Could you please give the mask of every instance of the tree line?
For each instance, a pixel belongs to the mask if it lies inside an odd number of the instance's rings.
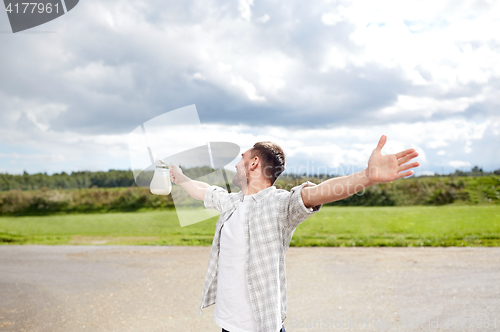
[[[93,172],[87,171],[73,172],[69,174],[65,172],[49,175],[45,173],[29,174],[25,171],[22,175],[16,175],[0,173],[0,191],[17,190],[31,190],[52,189],[79,189],[96,187],[101,188],[128,187],[135,186],[134,177],[131,170],[110,170],[106,172]]]
[[[92,213],[123,212],[145,210],[170,209],[175,208],[171,195],[164,196],[152,195],[148,189],[135,186],[110,188],[99,188],[95,186],[90,188],[70,189],[50,189],[46,188],[34,190],[16,190],[0,191],[0,216],[42,215],[64,213]],[[438,177],[412,177],[388,183],[378,184],[367,188],[345,199],[327,204],[337,206],[396,206],[466,204],[500,204],[500,175],[480,176],[455,176],[451,175]],[[310,181],[318,184],[326,179],[311,177],[294,177],[285,176],[279,178],[274,185],[279,189],[288,190],[306,181]],[[227,178],[231,179],[233,175],[229,174]]]
[[[85,171],[73,172],[69,174],[65,172],[49,175],[45,173],[29,174],[25,171],[22,175],[16,175],[4,173],[0,173],[0,191],[19,190],[65,189],[103,188],[132,187],[136,186],[132,170],[110,170],[106,172],[101,171],[97,172]],[[483,172],[482,168],[475,166],[468,172],[457,170],[453,174],[444,175],[418,176],[425,177],[459,176],[465,177],[472,176],[483,176],[500,175],[500,169],[493,172]],[[196,178],[202,175],[209,174],[212,170],[206,167],[197,167],[195,168],[185,169],[184,173],[192,178]],[[287,182],[289,182],[297,179],[304,178],[306,174],[284,174],[279,178]],[[310,178],[320,181],[336,176],[321,174]]]

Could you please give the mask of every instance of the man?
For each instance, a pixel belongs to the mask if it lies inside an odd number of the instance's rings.
[[[228,193],[225,189],[198,181],[194,181],[185,176],[177,166],[171,166],[171,178],[173,182],[180,185],[195,199],[203,200],[206,208],[216,209],[221,213],[217,223],[206,275],[200,310],[215,303],[214,319],[217,324],[222,327],[222,332],[285,332],[284,324],[287,306],[285,268],[285,256],[296,227],[320,209],[321,205],[346,198],[367,187],[377,183],[388,182],[414,174],[409,169],[419,166],[418,162],[406,163],[419,155],[413,148],[392,155],[382,155],[381,150],[387,139],[384,134],[368,160],[368,167],[360,172],[347,176],[329,179],[318,185],[306,182],[287,191],[272,185],[285,168],[285,155],[279,146],[270,142],[260,142],[242,154],[242,158],[235,167],[237,171],[232,182],[242,190],[237,193]]]

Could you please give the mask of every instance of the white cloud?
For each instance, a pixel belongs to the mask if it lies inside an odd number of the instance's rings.
[[[500,31],[500,7],[497,2],[485,3],[482,9],[474,0],[453,4],[449,1],[397,1],[353,1],[348,5],[323,15],[321,20],[326,24],[332,25],[344,20],[354,24],[357,29],[348,36],[352,41],[364,48],[363,52],[351,53],[349,57],[351,63],[361,67],[374,62],[386,68],[402,68],[408,80],[415,85],[434,85],[442,91],[448,91],[460,85],[472,83],[485,85],[491,78],[500,76],[499,52],[487,44],[493,42],[498,43],[500,39],[493,31]],[[432,73],[432,79],[422,78],[418,67]]]
[[[471,163],[467,161],[463,161],[455,160],[449,162],[449,165],[457,169],[465,167],[470,167],[471,165]]]
[[[257,90],[254,85],[240,76],[236,76],[238,77],[232,75],[231,78],[231,84],[238,88],[240,90],[247,96],[249,100],[254,101],[260,102],[267,101],[265,97],[258,94]]]
[[[437,141],[432,141],[427,144],[428,147],[433,149],[441,147],[447,146],[450,144],[442,140],[435,140]],[[441,151],[443,151],[442,149]]]
[[[319,70],[321,73],[325,73],[332,69],[344,69],[349,60],[346,57],[344,53],[340,51],[337,47],[333,46],[326,50],[322,65]]]
[[[343,11],[346,9],[342,6],[339,6],[337,10],[335,12],[331,12],[323,14],[321,17],[322,22],[326,25],[331,26],[335,25],[345,20],[347,18],[343,15]]]
[[[242,18],[246,21],[248,22],[250,21],[252,16],[252,12],[251,8],[253,5],[253,0],[238,0],[238,9]]]
[[[226,140],[230,137],[232,142],[239,144],[243,150],[250,148],[255,142],[266,140],[274,141],[282,146],[290,161],[290,165],[296,168],[306,165],[318,167],[322,166],[329,167],[365,167],[369,157],[382,134],[386,134],[389,138],[381,153],[387,154],[394,153],[410,148],[415,148],[419,155],[416,160],[420,161],[421,166],[415,170],[417,175],[426,171],[431,173],[433,167],[440,168],[444,164],[455,167],[449,160],[449,156],[461,156],[466,157],[465,162],[486,165],[490,159],[479,151],[472,151],[471,155],[463,155],[464,146],[468,141],[472,143],[481,139],[472,139],[471,133],[488,130],[495,127],[500,120],[498,120],[478,124],[461,120],[446,120],[430,124],[421,122],[410,124],[403,123],[386,125],[372,126],[368,128],[353,126],[347,126],[307,129],[296,129],[270,126],[254,127],[242,125],[227,126],[211,125],[204,125],[205,134],[213,141]],[[434,158],[431,160],[428,156],[428,149],[436,149],[435,145],[446,146],[446,150],[440,150],[437,154],[441,159]]]
[[[50,122],[59,115],[67,111],[68,109],[68,105],[55,102],[44,103],[34,100],[27,100],[14,96],[8,96],[0,90],[0,103],[2,106],[2,114],[0,114],[4,126],[8,126],[15,122],[19,121],[24,116],[32,125],[45,132],[49,127]]]
[[[229,72],[231,70],[233,66],[231,64],[227,64],[223,62],[219,61],[217,64],[218,67],[220,71],[225,72]]]
[[[500,21],[499,2],[426,0],[394,1],[352,1],[341,5],[305,6],[295,3],[255,3],[251,0],[241,0],[233,5],[194,0],[186,5],[189,11],[158,2],[111,1],[103,2],[91,0],[78,6],[79,15],[73,17],[71,30],[66,29],[67,20],[55,20],[49,24],[58,33],[42,38],[6,38],[0,57],[0,70],[3,74],[0,86],[1,123],[0,144],[38,152],[33,155],[63,155],[66,160],[46,162],[54,169],[76,168],[127,167],[123,132],[161,111],[195,102],[215,122],[220,112],[228,123],[245,123],[249,126],[213,125],[222,139],[238,142],[247,147],[258,140],[271,139],[284,145],[297,165],[309,160],[328,165],[362,165],[383,132],[390,138],[384,151],[390,153],[409,147],[418,148],[422,162],[433,167],[450,164],[450,159],[499,167],[485,149],[495,150],[499,145],[500,119],[492,113],[500,104],[498,81],[500,77]],[[270,128],[266,123],[281,124]]]
[[[30,163],[57,163],[61,162],[66,161],[65,156],[56,154],[33,154],[25,155],[16,153],[12,153],[8,154],[0,153],[0,158],[7,158],[11,164],[15,164],[20,161],[27,161]]]
[[[197,72],[193,74],[193,79],[195,79],[204,81],[207,79],[203,76],[204,75],[198,72]]]
[[[69,84],[74,85],[83,86],[92,90],[100,91],[105,90],[111,90],[123,92],[132,90],[134,88],[133,69],[131,65],[117,66],[106,65],[101,62],[91,62],[83,66],[75,67],[63,74]]]
[[[253,146],[255,142],[268,140],[276,142],[282,146],[288,158],[287,167],[291,170],[310,172],[327,169],[327,173],[346,174],[365,168],[370,155],[382,134],[386,134],[389,138],[382,151],[383,154],[395,153],[413,147],[420,153],[416,160],[420,161],[421,166],[415,170],[417,175],[433,171],[433,167],[439,168],[444,164],[454,168],[469,167],[473,163],[482,166],[487,164],[489,157],[480,151],[473,150],[469,155],[463,154],[464,144],[468,139],[467,133],[474,133],[482,124],[475,124],[452,120],[447,120],[430,125],[424,123],[380,125],[367,128],[355,126],[345,126],[310,129],[299,129],[269,126],[202,124],[203,131],[198,133],[205,141],[226,141],[238,144],[243,152]],[[15,153],[3,153],[0,157],[0,167],[7,169],[11,172],[21,172],[23,168],[31,172],[66,170],[80,170],[89,169],[94,170],[110,168],[121,169],[128,169],[130,165],[128,156],[127,137],[128,133],[112,135],[85,135],[68,132],[39,131],[27,136],[15,131],[3,130],[0,142],[6,142],[7,135],[11,144],[30,148],[39,152],[30,157]],[[426,141],[446,143],[446,150],[440,150],[436,155],[443,159],[428,159],[428,149],[435,149],[426,145]],[[485,130],[496,127],[497,122],[490,122]],[[240,158],[236,158],[227,168],[232,169]],[[182,140],[182,132],[177,135]],[[453,156],[461,158],[449,160]],[[471,145],[476,141],[470,138]]]
[[[264,15],[258,18],[258,20],[259,22],[264,24],[265,23],[269,21],[270,17],[268,14],[264,14]]]
[[[440,100],[435,98],[399,95],[395,105],[383,108],[380,112],[385,115],[397,115],[412,112],[418,112],[417,115],[425,118],[429,118],[437,113],[451,114],[464,112],[468,107],[477,102],[484,101],[484,97],[480,95],[472,98],[464,97]]]
[[[308,104],[324,115],[331,100],[356,103],[358,86],[393,75],[395,69],[400,76],[388,84],[401,84],[401,77],[411,86],[429,87],[422,93],[416,94],[414,89],[405,89],[397,105],[383,105],[373,111],[396,112],[395,108],[410,109],[422,105],[415,117],[424,120],[438,113],[454,114],[463,112],[470,106],[499,94],[498,89],[487,83],[500,76],[500,56],[495,46],[500,40],[495,32],[500,29],[498,3],[483,3],[483,8],[475,2],[427,1],[408,1],[403,4],[396,1],[352,1],[339,6],[326,5],[310,11],[303,10],[298,17],[290,17],[279,4],[256,4],[251,0],[241,0],[233,6],[238,8],[237,16],[226,15],[228,4],[220,8],[209,2],[195,1],[188,6],[192,9],[191,16],[175,19],[176,13],[170,7],[158,11],[154,2],[142,3],[124,1],[101,3],[92,1],[80,8],[80,16],[74,23],[76,30],[89,34],[75,42],[68,42],[72,35],[63,31],[53,39],[51,50],[44,50],[42,44],[32,44],[28,52],[43,56],[43,62],[53,69],[65,68],[60,77],[65,79],[62,83],[75,89],[103,93],[107,90],[111,93],[131,96],[142,89],[133,83],[146,81],[139,73],[145,71],[158,80],[151,70],[166,74],[164,80],[178,80],[179,76],[198,79],[202,77],[222,91],[231,92],[233,88],[231,76],[244,78],[258,93],[242,93],[250,100],[273,100],[277,108],[286,109]],[[261,13],[276,11],[284,14],[274,16],[272,21],[279,29],[266,29],[245,23],[252,19],[252,9],[258,5]],[[323,30],[310,26],[297,28],[295,20],[318,19],[327,24],[347,23],[350,27],[340,30]],[[345,76],[327,76],[336,71],[369,79],[344,87]],[[128,54],[117,58],[122,62],[103,60],[98,50],[104,47],[112,49],[112,54]],[[467,84],[477,84],[491,88],[490,92],[463,88]],[[120,40],[127,40],[126,46],[121,44],[114,50],[109,46]],[[260,22],[267,21],[270,15],[266,13],[257,18]],[[85,60],[83,50],[95,55]],[[375,77],[367,77],[372,69],[378,71]],[[163,18],[172,16],[172,20],[154,19],[156,15]],[[89,24],[100,32],[88,31]],[[286,7],[295,8],[297,3],[291,2]],[[98,14],[91,12],[91,8],[98,8]],[[160,45],[175,45],[175,47],[157,47]],[[335,29],[329,25],[323,29]],[[55,21],[56,27],[63,22]]]

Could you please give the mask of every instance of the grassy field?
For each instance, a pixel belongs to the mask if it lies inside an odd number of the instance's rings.
[[[443,206],[379,207],[336,207],[326,206],[298,227],[292,239],[291,246],[500,246],[500,205],[448,205]],[[159,245],[211,245],[217,217],[186,227],[180,227],[174,210],[165,211],[95,214],[80,214],[26,217],[0,217],[0,244],[78,244],[85,245],[108,244]]]

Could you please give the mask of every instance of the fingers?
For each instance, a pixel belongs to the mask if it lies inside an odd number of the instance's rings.
[[[173,169],[174,165],[169,165],[170,175],[171,180],[174,184],[175,182],[175,177],[173,173]]]
[[[404,157],[405,156],[415,151],[415,149],[409,149],[405,150],[394,155],[398,158]]]
[[[415,151],[408,154],[403,157],[398,159],[398,165],[401,165],[418,156],[418,152]]]
[[[399,179],[405,177],[410,176],[414,174],[414,172],[412,169],[411,171],[407,171],[400,174],[399,173],[397,179]]]
[[[383,147],[385,144],[387,140],[387,136],[386,135],[382,135],[382,136],[379,141],[376,149],[380,151]]]
[[[169,165],[170,175],[171,181],[176,184],[180,184],[180,182],[184,181],[184,177],[182,171],[182,169],[177,165]]]
[[[417,161],[418,162],[414,162],[409,164],[405,164],[401,166],[399,166],[398,171],[399,172],[407,170],[411,168],[417,167],[419,166],[419,162]]]

